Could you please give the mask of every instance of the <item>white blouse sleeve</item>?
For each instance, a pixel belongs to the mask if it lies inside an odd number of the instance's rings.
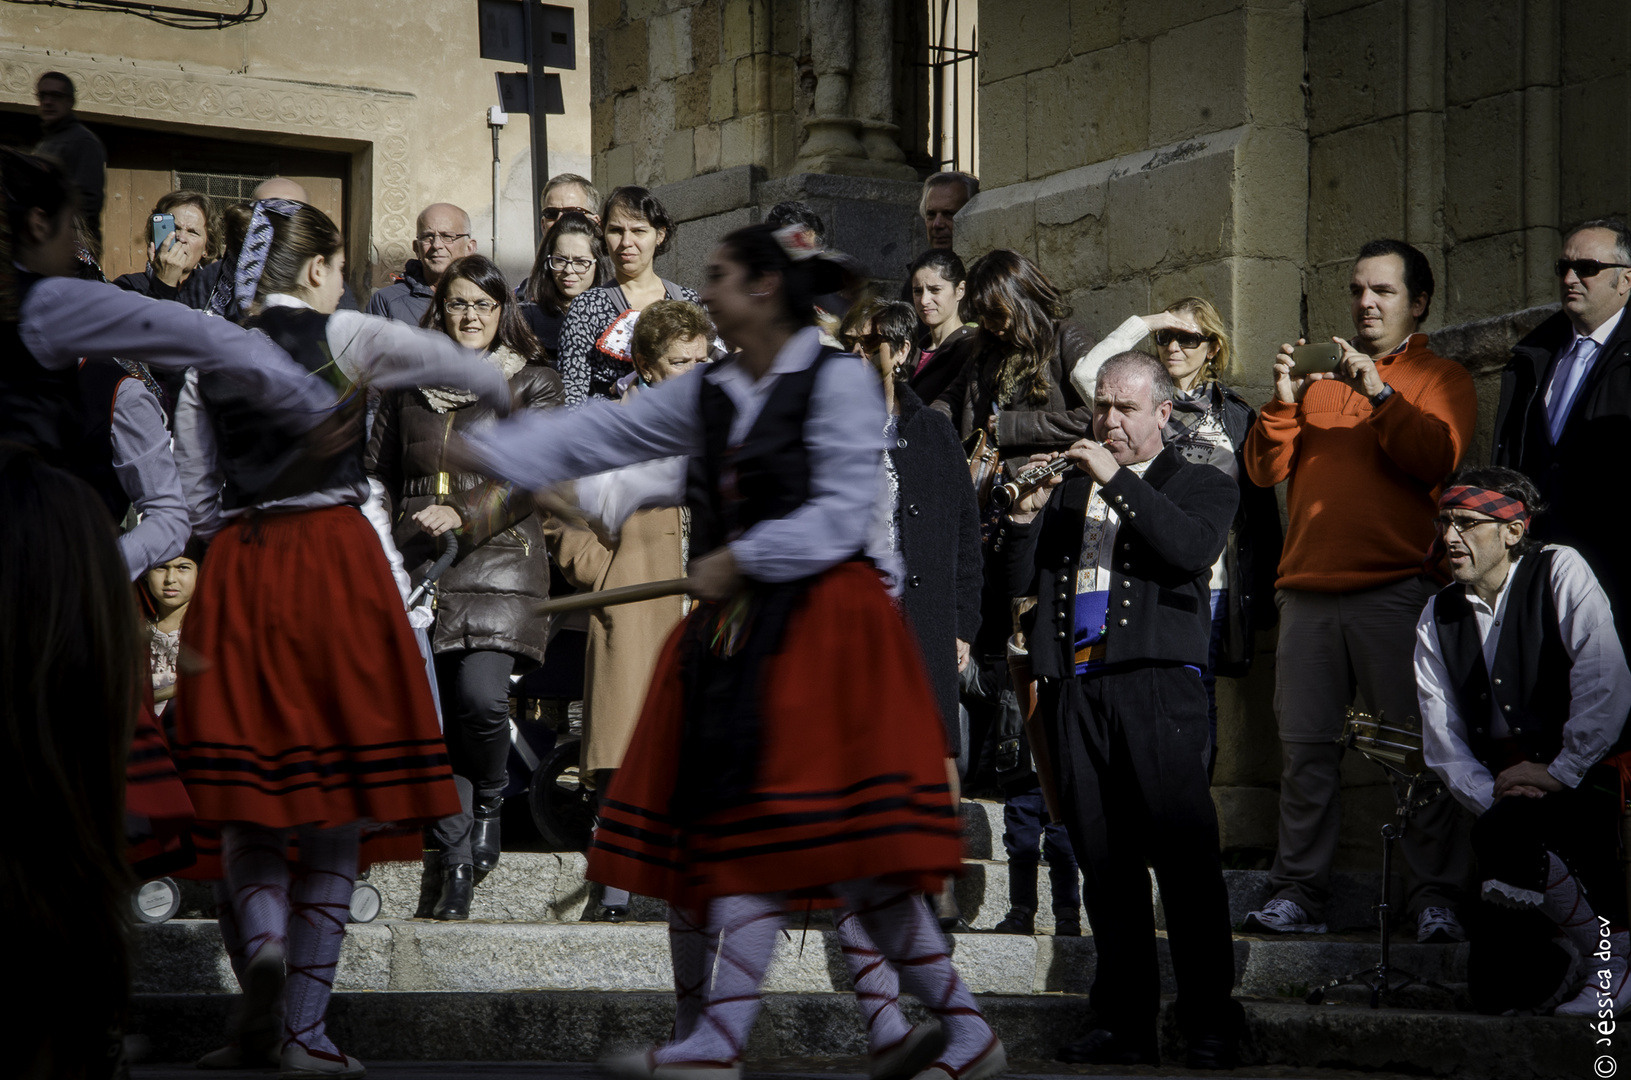
[[[1414,662],[1423,730],[1424,756],[1427,766],[1439,775],[1454,797],[1475,815],[1482,815],[1493,803],[1494,776],[1474,755],[1467,737],[1467,725],[1454,700],[1454,689],[1441,652],[1434,617],[1437,597],[1428,601],[1417,627]]]
[[[225,477],[220,465],[214,429],[200,394],[197,371],[188,371],[178,400],[174,421],[174,456],[194,534],[207,539],[219,532],[227,522],[223,507],[222,493]]]
[[[1070,380],[1084,401],[1091,403],[1094,399],[1096,377],[1104,362],[1112,356],[1135,348],[1150,332],[1142,317],[1131,316],[1096,345],[1074,365],[1069,375]]]
[[[1563,747],[1547,769],[1557,780],[1570,787],[1577,787],[1587,770],[1601,760],[1617,742],[1631,707],[1631,674],[1616,630],[1609,601],[1583,557],[1571,547],[1552,548],[1551,585],[1564,647],[1573,662],[1570,674],[1570,715],[1563,728]]]
[[[33,357],[45,368],[67,368],[84,356],[117,356],[169,369],[192,369],[229,375],[286,425],[303,432],[318,423],[334,405],[334,392],[324,381],[314,378],[265,335],[176,303],[151,299],[104,283],[55,276],[36,283],[30,290],[20,313],[20,336]]]

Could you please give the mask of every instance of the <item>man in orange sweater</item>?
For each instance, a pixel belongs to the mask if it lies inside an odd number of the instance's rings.
[[[1280,619],[1275,701],[1283,757],[1278,848],[1271,876],[1272,898],[1245,919],[1248,931],[1323,933],[1340,822],[1340,736],[1346,711],[1358,689],[1368,710],[1397,725],[1419,715],[1412,664],[1414,627],[1436,584],[1423,570],[1423,558],[1433,544],[1437,491],[1474,436],[1477,409],[1474,385],[1465,368],[1432,352],[1419,329],[1434,293],[1431,269],[1420,251],[1398,240],[1366,243],[1355,262],[1350,287],[1355,338],[1340,344],[1344,353],[1334,373],[1298,375],[1285,344],[1274,366],[1275,394],[1247,436],[1243,454],[1249,478],[1264,487],[1288,480],[1289,525],[1276,588]],[[1454,910],[1470,868],[1470,853],[1452,840],[1458,806],[1442,795],[1420,811],[1399,847],[1409,871],[1407,906],[1421,941],[1460,941],[1466,937]]]

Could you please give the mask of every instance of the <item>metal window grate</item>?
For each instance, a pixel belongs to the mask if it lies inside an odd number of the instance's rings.
[[[269,177],[261,175],[257,176],[234,174],[176,171],[175,184],[177,190],[188,190],[200,192],[209,196],[223,205],[251,202],[255,188]]]
[[[978,51],[977,22],[978,6],[976,0],[929,0],[929,62],[918,65],[929,69],[931,122],[929,156],[938,169],[958,170],[978,174],[977,61]]]

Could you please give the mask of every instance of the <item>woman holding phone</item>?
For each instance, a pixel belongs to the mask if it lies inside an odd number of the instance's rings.
[[[200,310],[206,305],[214,282],[214,274],[205,274],[211,280],[194,283],[195,287],[186,288],[205,260],[219,260],[223,245],[223,231],[220,218],[210,198],[201,193],[179,189],[168,193],[158,200],[148,218],[147,265],[143,271],[121,275],[112,282],[121,288],[158,299],[178,300]]]

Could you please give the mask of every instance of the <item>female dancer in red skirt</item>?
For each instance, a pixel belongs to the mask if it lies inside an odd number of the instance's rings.
[[[258,202],[237,268],[237,299],[257,327],[304,367],[357,422],[331,436],[320,459],[278,436],[268,423],[269,404],[238,382],[190,372],[177,415],[177,459],[198,534],[214,536],[183,631],[183,647],[199,659],[195,669],[182,671],[176,699],[176,760],[201,822],[220,824],[226,877],[245,956],[239,1048],[243,1063],[257,1063],[270,1045],[280,1043],[283,1075],[362,1076],[364,1068],[329,1041],[323,1019],[344,934],[362,826],[379,823],[416,827],[459,810],[424,666],[381,545],[359,508],[368,496],[359,385],[425,384],[467,388],[504,413],[510,393],[498,370],[439,334],[336,308],[343,285],[343,239],[327,216],[305,204],[276,200]],[[277,1039],[274,1014],[283,998],[282,1038]],[[286,858],[291,835],[299,848],[296,863]]]
[[[682,998],[673,1041],[653,1051],[609,1063],[620,1074],[638,1077],[694,1076],[699,1068],[735,1077],[785,908],[791,900],[836,900],[850,907],[906,986],[944,1021],[945,1051],[907,1073],[940,1080],[981,1080],[1006,1066],[1003,1050],[945,952],[945,940],[917,894],[960,868],[961,842],[937,707],[911,632],[886,592],[884,576],[899,570],[877,525],[887,494],[881,442],[885,411],[877,378],[859,358],[821,345],[814,323],[813,296],[836,288],[840,265],[814,248],[809,230],[755,226],[728,235],[710,259],[703,299],[726,341],[741,350],[725,361],[676,377],[619,406],[591,402],[569,414],[518,418],[472,440],[470,454],[481,471],[536,488],[642,461],[684,455],[692,458],[688,491],[666,493],[691,507],[692,589],[702,601],[665,646],[625,765],[606,791],[588,865],[592,879],[670,902],[677,986],[703,986],[708,980],[708,941],[724,932],[710,992]]]

